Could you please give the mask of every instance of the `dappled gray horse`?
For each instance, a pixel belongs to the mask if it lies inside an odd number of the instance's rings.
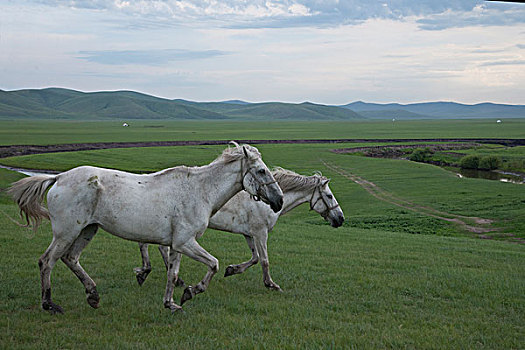
[[[266,206],[250,199],[250,195],[244,192],[240,192],[229,201],[210,219],[208,227],[215,229],[244,235],[246,241],[252,252],[252,257],[249,261],[236,265],[231,265],[226,268],[225,276],[243,273],[248,268],[258,263],[260,258],[263,274],[263,281],[266,287],[275,290],[281,290],[280,286],[273,281],[269,272],[269,263],[267,249],[267,242],[268,234],[273,228],[279,217],[305,202],[310,202],[310,208],[318,213],[334,227],[340,227],[344,221],[344,215],[328,185],[329,179],[321,175],[305,176],[281,168],[277,168],[271,173],[277,181],[284,194],[284,203],[281,212],[273,212]],[[139,243],[143,265],[134,269],[138,282],[141,286],[151,270],[147,244]],[[158,246],[160,251],[168,268],[169,246]],[[180,253],[175,260],[177,272],[180,257]],[[182,280],[178,279],[176,285],[183,285]]]
[[[53,241],[39,260],[42,289],[42,308],[52,313],[62,313],[64,309],[52,302],[50,275],[57,260],[61,259],[84,284],[89,305],[97,309],[99,298],[95,283],[79,264],[79,256],[99,227],[117,236],[138,242],[159,244],[171,248],[168,260],[167,284],[164,299],[164,306],[174,311],[182,308],[172,300],[174,284],[177,279],[178,265],[175,261],[181,253],[208,266],[208,271],[202,280],[194,287],[189,286],[184,292],[182,302],[206,290],[213,276],[219,269],[218,260],[198,244],[196,239],[200,237],[208,226],[209,218],[237,193],[244,189],[251,195],[270,205],[273,211],[278,212],[282,207],[284,195],[261,158],[257,149],[248,145],[239,146],[235,143],[235,147],[225,149],[220,156],[208,165],[193,168],[182,166],[163,170],[157,173],[141,175],[114,170],[85,166],[79,167],[57,175],[28,177],[16,182],[8,190],[18,204],[27,221],[32,223],[35,229],[43,218],[51,219]],[[48,211],[41,205],[48,187],[47,197]]]

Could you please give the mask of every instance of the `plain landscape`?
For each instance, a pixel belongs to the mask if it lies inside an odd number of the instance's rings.
[[[0,349],[450,349],[525,350],[525,1],[495,1],[235,0],[211,1],[23,0],[0,3]],[[281,196],[274,181],[257,157],[246,162],[253,150],[228,149],[231,141],[256,147],[286,193],[283,208],[289,209],[288,198],[300,196],[305,202],[282,215],[265,238],[266,229],[276,219],[253,214],[281,206]],[[176,262],[164,264],[165,249],[149,244],[152,270],[143,262],[138,243],[118,237],[168,244],[183,252],[179,276],[186,284],[175,281]],[[234,234],[204,228],[209,207],[241,187],[251,193],[236,212],[234,199],[211,222],[211,226],[241,232]],[[47,194],[53,222],[44,220],[37,230],[26,223],[27,213],[45,214],[33,199]],[[85,245],[80,260],[75,255]],[[302,178],[282,168],[311,178]]]
[[[359,348],[521,348],[524,343],[525,288],[525,192],[522,184],[463,177],[433,164],[398,158],[377,157],[334,151],[340,149],[410,145],[412,153],[442,142],[416,141],[412,139],[462,138],[523,140],[525,119],[504,119],[501,124],[492,119],[419,120],[287,121],[237,121],[137,120],[124,127],[120,121],[13,119],[0,121],[1,145],[44,145],[201,140],[238,140],[375,139],[371,141],[323,143],[256,144],[268,166],[281,166],[309,176],[318,170],[331,179],[330,186],[346,216],[346,223],[336,230],[305,205],[282,217],[268,239],[272,277],[285,290],[282,294],[265,289],[258,264],[241,275],[223,278],[225,266],[247,260],[251,255],[242,237],[209,230],[199,242],[219,260],[221,269],[206,292],[184,305],[185,312],[172,314],[161,305],[166,276],[160,254],[151,246],[153,270],[143,287],[138,286],[132,268],[141,264],[137,245],[100,231],[82,255],[81,264],[97,283],[102,305],[95,311],[86,303],[82,285],[63,263],[58,262],[52,277],[55,300],[67,309],[65,315],[51,316],[40,308],[40,286],[37,261],[52,237],[49,221],[44,224],[36,235],[10,221],[18,216],[18,208],[4,193],[0,193],[0,263],[1,328],[5,331],[0,343],[2,348],[70,348],[82,344],[95,344],[99,347],[168,348],[252,347]],[[204,145],[116,148],[38,154],[1,158],[0,164],[14,167],[64,171],[80,165],[92,165],[142,173],[179,165],[205,165],[214,159],[226,145]],[[525,147],[488,143],[453,150],[464,155],[498,156],[503,164],[523,165]],[[200,264],[183,257],[180,276],[189,283],[196,283],[206,269]],[[0,168],[0,187],[4,188],[24,175]],[[179,298],[183,289],[175,290],[175,299]]]

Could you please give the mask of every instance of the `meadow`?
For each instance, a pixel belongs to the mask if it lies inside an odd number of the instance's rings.
[[[162,299],[165,286],[165,271],[158,252],[150,248],[154,270],[143,286],[138,287],[132,268],[141,264],[137,245],[100,231],[81,256],[82,265],[97,283],[102,305],[96,311],[86,304],[83,287],[65,265],[58,262],[52,277],[54,299],[65,308],[65,315],[51,316],[41,310],[37,260],[51,240],[50,224],[46,222],[34,237],[27,228],[18,227],[5,216],[17,217],[17,207],[2,193],[0,199],[0,306],[1,348],[308,348],[445,348],[520,349],[525,343],[525,252],[520,240],[525,238],[525,191],[521,185],[477,179],[459,178],[452,173],[435,166],[399,160],[369,158],[333,153],[331,144],[257,145],[268,166],[282,166],[306,175],[318,170],[332,179],[330,185],[348,219],[341,228],[334,229],[304,205],[282,217],[268,239],[272,278],[284,289],[283,294],[264,289],[259,264],[238,276],[222,277],[226,265],[247,260],[251,254],[242,237],[210,230],[200,240],[201,244],[220,260],[221,268],[207,291],[184,305],[185,312],[173,314],[163,308]],[[160,128],[143,128],[145,133],[116,126],[110,130],[88,123],[52,122],[55,129],[39,130],[0,122],[18,138],[2,129],[2,144],[38,144],[71,142],[164,140],[168,137],[218,139],[252,138],[326,138],[467,137],[522,137],[525,121],[517,119],[512,127],[478,120],[470,129],[461,121],[424,121],[393,125],[387,122],[336,124],[282,123],[280,128],[268,123],[245,125],[174,123],[163,133]],[[63,170],[79,165],[88,164],[139,172],[149,172],[180,164],[197,165],[209,163],[225,146],[185,146],[179,147],[136,148],[47,154],[1,159],[0,163]],[[491,219],[494,223],[480,226],[496,230],[475,234],[463,226],[442,218],[475,217]],[[189,283],[198,282],[206,271],[203,265],[183,257],[180,276]],[[21,175],[0,168],[0,187],[4,188]],[[367,180],[381,190],[373,192],[351,180],[356,177]],[[337,148],[358,146],[354,144],[338,144]],[[176,289],[175,298],[180,298],[183,289]],[[473,219],[464,219],[470,225],[474,225]]]
[[[272,122],[234,121],[178,121],[140,120],[128,121],[131,127],[122,127],[124,121],[69,121],[47,120],[0,120],[0,145],[28,144],[33,145],[92,142],[168,141],[175,140],[210,140],[275,139],[329,139],[352,138],[482,138],[524,138],[525,119],[506,119],[497,124],[495,120],[470,120],[442,120],[386,121],[316,122],[296,122],[278,121]]]

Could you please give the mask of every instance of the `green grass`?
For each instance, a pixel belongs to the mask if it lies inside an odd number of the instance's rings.
[[[209,230],[199,242],[220,261],[221,269],[207,291],[185,305],[185,313],[172,314],[161,306],[165,283],[164,268],[157,250],[150,249],[154,270],[142,288],[137,285],[132,268],[141,264],[137,245],[100,231],[84,253],[80,262],[96,282],[101,298],[101,308],[93,311],[86,302],[82,285],[63,263],[57,263],[52,276],[54,300],[65,308],[65,315],[51,316],[40,309],[40,287],[37,260],[52,239],[48,221],[33,238],[30,230],[15,226],[0,212],[0,348],[325,348],[443,348],[520,349],[525,342],[525,253],[523,246],[503,241],[478,239],[458,226],[377,200],[356,184],[324,166],[322,160],[375,183],[386,191],[415,203],[458,214],[493,218],[502,230],[497,235],[509,233],[525,238],[525,193],[522,186],[477,179],[460,179],[439,167],[405,161],[350,156],[329,152],[334,145],[316,144],[312,145],[258,145],[267,165],[278,165],[306,174],[319,170],[333,179],[330,184],[348,220],[340,229],[334,229],[304,205],[281,218],[268,240],[272,278],[285,290],[282,294],[264,289],[259,265],[238,276],[222,277],[225,266],[249,259],[250,253],[242,237]],[[222,150],[223,146],[107,150],[53,154],[13,158],[28,166],[62,169],[86,163],[133,171],[151,171],[179,164],[195,165],[208,163]],[[183,258],[180,277],[193,285],[202,278],[206,269],[202,264]],[[18,214],[17,207],[0,195],[0,209],[12,217]],[[20,176],[0,169],[0,188]],[[176,289],[175,298],[180,298],[182,290]]]
[[[37,120],[0,120],[0,145],[23,144],[32,144],[36,145],[70,143],[93,142],[171,141],[176,140],[222,140],[245,139],[318,139],[357,138],[448,138],[452,137],[473,138],[522,138],[525,133],[525,119],[514,119],[498,125],[491,120],[442,120],[400,121],[395,123],[383,121],[321,122],[239,122],[224,121],[220,122],[178,121],[157,121],[139,120],[130,122],[131,127],[121,127],[123,121],[75,121]]]
[[[152,250],[154,270],[142,288],[137,285],[131,269],[140,263],[136,245],[100,232],[83,255],[82,264],[96,280],[101,298],[101,307],[95,311],[86,304],[82,285],[62,263],[58,263],[53,274],[54,299],[67,309],[63,316],[51,316],[40,309],[37,258],[50,240],[49,224],[35,238],[29,239],[25,230],[2,226],[2,266],[10,268],[2,270],[0,296],[4,302],[0,305],[1,348],[122,348],[208,348],[345,347],[368,348],[521,348],[524,340],[524,253],[522,247],[501,242],[407,234],[349,228],[334,229],[300,223],[292,217],[285,217],[270,238],[272,276],[284,289],[284,293],[269,292],[263,287],[259,265],[242,275],[225,278],[220,274],[213,280],[208,291],[185,305],[185,313],[173,315],[162,307],[165,274],[158,253]],[[222,233],[208,232],[201,243],[221,261],[222,267],[249,258],[243,238]],[[205,268],[185,258],[182,263],[182,275],[187,282],[195,283],[203,276]],[[177,298],[183,290],[176,289]]]

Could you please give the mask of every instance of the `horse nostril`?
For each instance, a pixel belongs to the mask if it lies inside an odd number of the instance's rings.
[[[283,205],[283,199],[282,197],[278,197],[280,198],[276,200],[271,203],[271,207],[274,212],[277,212],[281,210]]]

